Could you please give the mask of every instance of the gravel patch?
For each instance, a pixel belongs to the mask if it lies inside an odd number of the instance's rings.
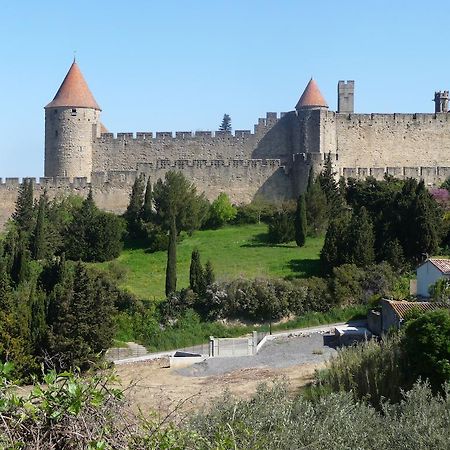
[[[200,377],[222,375],[237,370],[247,368],[284,368],[296,365],[311,363],[319,363],[329,359],[337,351],[329,345],[332,341],[331,336],[318,333],[313,333],[306,336],[281,337],[267,342],[260,350],[257,355],[252,356],[230,357],[220,357],[210,358],[200,363],[194,364],[193,366],[177,370],[177,374],[193,377]]]

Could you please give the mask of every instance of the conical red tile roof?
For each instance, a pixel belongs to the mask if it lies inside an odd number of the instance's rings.
[[[44,108],[65,107],[71,107],[90,108],[100,110],[101,109],[95,100],[76,62],[74,61],[55,96],[53,100]]]
[[[320,91],[318,86],[314,79],[311,78],[299,100],[296,106],[296,110],[317,107],[322,107],[329,108],[323,96]]]

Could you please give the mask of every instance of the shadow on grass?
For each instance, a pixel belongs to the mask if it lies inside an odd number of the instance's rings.
[[[124,240],[124,244],[123,246],[124,250],[130,250],[143,249],[148,248],[148,240],[143,238],[141,239],[133,239],[125,238]]]
[[[293,259],[288,262],[288,266],[290,270],[294,273],[285,277],[286,280],[290,280],[298,278],[307,278],[313,276],[322,276],[322,269],[320,260],[316,259]]]
[[[251,240],[250,242],[241,245],[241,247],[249,248],[254,247],[269,247],[290,248],[294,248],[298,247],[296,245],[282,244],[278,244],[270,242],[268,233],[259,233],[261,234],[254,235]]]

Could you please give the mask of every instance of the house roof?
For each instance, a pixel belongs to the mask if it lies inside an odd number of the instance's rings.
[[[46,108],[63,107],[71,107],[90,108],[98,110],[102,110],[101,109],[94,98],[85,80],[76,62],[74,61],[56,94],[53,100],[44,107]]]
[[[318,107],[322,107],[329,108],[315,80],[311,78],[299,100],[296,106],[296,110],[303,109]]]
[[[444,303],[430,302],[419,302],[397,301],[392,301],[386,301],[392,308],[394,310],[398,317],[404,319],[406,315],[410,312],[414,310],[419,310],[423,312],[433,311],[439,309],[449,309],[450,306]]]
[[[432,264],[440,271],[444,274],[446,275],[450,275],[450,259],[438,258],[429,258],[425,261],[418,267],[420,267],[428,262]]]

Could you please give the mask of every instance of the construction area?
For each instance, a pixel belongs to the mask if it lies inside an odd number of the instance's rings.
[[[295,392],[312,381],[315,371],[323,367],[328,359],[336,353],[336,334],[329,326],[319,328],[306,332],[284,334],[266,341],[256,354],[237,356],[202,357],[201,361],[179,368],[170,367],[170,354],[160,354],[158,358],[145,360],[145,356],[130,359],[128,363],[119,363],[116,368],[122,386],[127,388],[127,396],[133,406],[144,411],[156,411],[163,416],[172,411],[177,417],[211,404],[213,400],[221,397],[225,390],[242,398],[252,396],[258,385],[265,382],[270,383],[280,379],[287,381],[291,390]]]

